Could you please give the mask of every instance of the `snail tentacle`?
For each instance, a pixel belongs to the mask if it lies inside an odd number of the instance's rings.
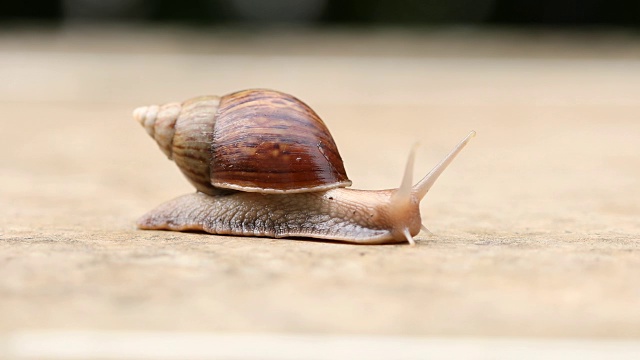
[[[410,245],[414,246],[416,245],[415,241],[411,235],[408,228],[405,228],[403,231],[403,233],[405,237],[409,243]]]
[[[454,147],[452,151],[441,160],[430,172],[413,187],[413,190],[421,200],[426,194],[438,178],[466,145],[476,134],[476,131],[471,131],[463,140]]]

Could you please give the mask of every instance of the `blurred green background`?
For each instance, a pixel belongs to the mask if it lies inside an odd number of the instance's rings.
[[[197,25],[246,25],[270,23],[288,23],[318,25],[328,24],[351,25],[378,25],[382,24],[407,25],[471,24],[478,25],[535,25],[566,26],[614,26],[637,27],[640,23],[640,1],[626,0],[268,0],[183,0],[179,1],[165,0],[41,0],[5,1],[0,2],[0,24],[6,25],[17,22],[28,21],[61,23],[67,21],[117,21],[124,20],[134,22],[176,22]]]

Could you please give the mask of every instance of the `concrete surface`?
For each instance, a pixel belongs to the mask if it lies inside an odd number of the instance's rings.
[[[343,34],[334,32],[263,35],[132,29],[21,31],[0,34],[0,333],[44,330],[238,332],[436,336],[474,336],[640,338],[640,81],[639,40],[622,34],[522,35],[451,32],[429,34],[390,32]],[[192,233],[137,231],[134,220],[160,202],[193,190],[130,115],[135,106],[179,100],[202,94],[220,94],[249,87],[267,87],[289,92],[307,101],[326,121],[336,140],[355,188],[386,188],[398,185],[410,144],[420,140],[416,172],[423,175],[470,129],[479,134],[441,178],[423,203],[423,219],[435,236],[419,235],[417,246],[359,246],[320,242],[215,236]]]

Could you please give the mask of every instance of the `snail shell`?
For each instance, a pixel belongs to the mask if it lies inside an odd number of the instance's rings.
[[[183,173],[200,192],[211,195],[221,194],[232,190],[267,193],[296,193],[320,191],[351,185],[336,145],[326,125],[308,105],[293,96],[273,90],[256,89],[237,92],[223,96],[206,96],[194,98],[181,103],[173,103],[136,108],[133,116],[140,122],[166,155],[175,162]]]

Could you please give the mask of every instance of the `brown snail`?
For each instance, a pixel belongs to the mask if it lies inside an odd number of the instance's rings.
[[[336,146],[325,124],[311,108],[293,96],[272,90],[256,89],[237,92],[223,96],[204,96],[182,102],[136,108],[133,115],[156,141],[163,152],[176,163],[185,176],[197,189],[196,193],[185,195],[164,203],[138,220],[138,228],[183,231],[197,230],[215,234],[276,237],[304,237],[364,244],[408,242],[414,244],[413,236],[426,229],[421,223],[419,203],[439,176],[476,132],[472,132],[417,184],[412,186],[413,150],[410,155],[400,188],[377,191],[346,189],[351,184]]]

